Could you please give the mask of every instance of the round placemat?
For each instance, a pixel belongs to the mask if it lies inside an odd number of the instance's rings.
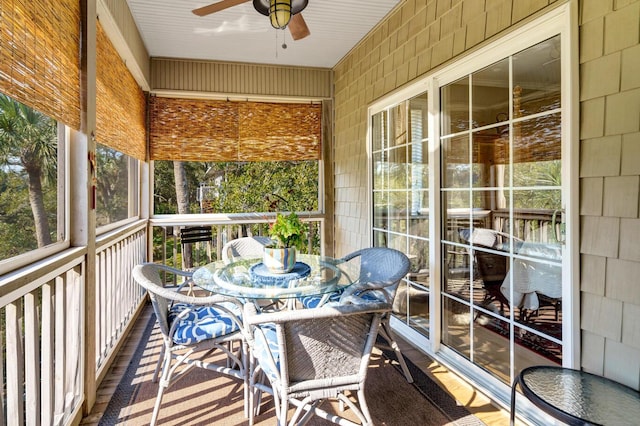
[[[270,272],[264,263],[260,262],[251,266],[249,270],[251,281],[259,285],[263,285],[286,286],[291,280],[303,278],[309,275],[311,270],[310,266],[302,262],[296,262],[291,272],[279,274]]]

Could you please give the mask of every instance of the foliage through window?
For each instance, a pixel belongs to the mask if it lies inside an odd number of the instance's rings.
[[[130,197],[130,193],[135,195],[137,186],[136,160],[114,149],[98,144],[96,148],[97,169],[96,208],[96,226],[103,226],[124,220],[136,214],[136,204],[131,200],[136,197]]]
[[[59,161],[61,149],[58,139],[58,126],[55,120],[12,99],[4,94],[0,94],[0,261],[64,240],[64,224],[59,213],[63,205],[59,188],[59,171],[63,168]]]
[[[287,211],[317,211],[319,194],[319,161],[251,162],[183,162],[155,161],[154,166],[154,209],[156,214],[235,213]],[[176,182],[183,182],[176,187]]]

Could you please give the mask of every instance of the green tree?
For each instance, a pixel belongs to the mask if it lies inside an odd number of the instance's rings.
[[[154,210],[156,214],[195,213],[228,213],[302,211],[313,211],[318,209],[318,192],[319,170],[317,161],[265,162],[183,162],[177,167],[181,170],[176,174],[176,164],[169,161],[155,161],[154,166]],[[252,232],[257,233],[260,226],[265,233],[265,225],[254,225]],[[181,186],[180,198],[176,191],[176,182]],[[182,199],[183,207],[178,208],[178,199]],[[184,204],[188,204],[188,209],[184,209]],[[188,253],[182,253],[184,257],[188,257]]]
[[[127,168],[128,157],[114,149],[99,144],[96,148],[97,169],[97,211],[96,218],[98,226],[109,224],[128,217],[128,166]]]
[[[55,180],[57,164],[57,145],[56,122],[47,116],[24,105],[0,93],[0,163],[12,170],[24,171],[27,177],[28,195],[34,221],[36,237],[38,248],[51,244],[52,240],[44,201],[43,182],[50,180]]]
[[[37,247],[37,242],[35,236],[35,230],[33,224],[33,217],[28,200],[28,191],[26,179],[19,175],[7,172],[0,168],[0,219],[0,259],[4,259],[16,256]]]
[[[318,161],[293,161],[289,162],[226,162],[222,163],[202,162],[183,162],[187,184],[186,191],[188,195],[189,213],[229,213],[291,211],[312,211],[318,209]],[[160,214],[178,213],[174,169],[173,163],[166,161],[155,161],[154,166],[154,195],[155,213]],[[204,193],[205,203],[201,204],[198,195],[201,187],[205,189]]]

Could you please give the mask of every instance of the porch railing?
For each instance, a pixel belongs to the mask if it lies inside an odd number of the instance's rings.
[[[74,248],[0,277],[0,364],[1,391],[0,422],[7,425],[37,424],[56,425],[68,423],[81,408],[83,401],[83,361],[82,350],[84,339],[82,315],[85,306],[84,295],[86,272],[86,248]]]
[[[70,424],[79,416],[86,390],[84,386],[84,373],[85,323],[83,313],[90,302],[86,300],[86,259],[87,251],[85,247],[66,250],[56,255],[0,277],[0,424],[14,425],[33,424],[59,425]],[[134,314],[143,301],[145,293],[132,279],[131,272],[134,265],[146,260],[147,246],[147,221],[145,220],[99,237],[96,243],[96,297],[89,312],[95,312],[95,361],[97,382],[101,381],[110,356],[114,355],[129,323],[134,319]]]
[[[147,261],[147,221],[144,220],[120,230],[98,237],[96,247],[96,269],[95,314],[96,362],[98,381],[103,377],[106,361],[116,348],[127,326],[134,316],[146,294],[143,288],[136,284],[132,276],[132,270],[135,265]]]
[[[562,232],[563,226],[562,222],[563,216],[561,210],[525,209],[516,209],[511,217],[509,211],[505,209],[492,210],[492,219],[493,229],[504,232],[509,233],[509,221],[513,220],[513,233],[515,237],[528,241],[542,242],[544,243],[549,242],[560,241],[564,239]]]
[[[158,217],[150,220],[152,226],[153,244],[152,261],[172,266],[181,269],[191,269],[221,258],[223,245],[231,239],[247,236],[268,236],[268,225],[273,222],[275,216],[271,214],[264,215],[260,214],[251,215],[241,214],[235,215],[210,215],[189,217],[189,221],[168,217]],[[306,252],[316,254],[325,254],[323,232],[324,218],[320,215],[300,214],[300,218],[309,226]],[[190,258],[186,260],[184,246],[180,238],[182,229],[198,226],[210,230],[205,241],[201,241],[192,244]]]

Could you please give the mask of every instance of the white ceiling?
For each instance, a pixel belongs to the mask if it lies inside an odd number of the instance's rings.
[[[191,10],[219,1],[215,0],[127,0],[130,9],[149,53],[153,57],[163,57],[316,67],[330,68],[337,64],[346,54],[402,0],[311,0],[302,13],[311,34],[304,39],[293,41],[288,30],[277,30],[271,27],[268,17],[257,12],[250,1],[204,17],[195,16]],[[283,42],[288,46],[285,50],[282,46]]]

